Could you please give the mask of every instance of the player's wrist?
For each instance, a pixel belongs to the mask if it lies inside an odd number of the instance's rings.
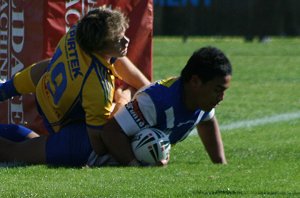
[[[123,106],[127,104],[129,101],[127,100],[121,100],[114,102],[119,105],[123,105]]]

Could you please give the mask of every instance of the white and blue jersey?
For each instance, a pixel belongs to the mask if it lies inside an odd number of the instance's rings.
[[[180,78],[169,78],[169,79],[156,82],[139,91],[135,96],[132,101],[116,113],[115,118],[125,133],[129,136],[134,135],[142,129],[151,127],[159,129],[168,134],[171,144],[175,144],[180,141],[186,138],[191,131],[199,122],[211,119],[214,115],[214,108],[210,112],[206,112],[200,109],[193,111],[188,110],[185,106],[183,98],[183,86]]]

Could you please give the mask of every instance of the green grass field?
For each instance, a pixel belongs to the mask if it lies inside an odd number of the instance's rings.
[[[167,168],[96,168],[92,169],[82,168],[53,168],[45,166],[16,167],[0,168],[0,197],[173,197],[294,197],[300,197],[300,81],[300,39],[291,39],[273,38],[271,42],[263,44],[255,42],[245,44],[241,38],[190,38],[187,43],[182,43],[181,38],[154,38],[154,79],[159,79],[171,76],[178,75],[193,51],[201,46],[212,45],[221,48],[229,57],[233,65],[234,71],[232,85],[226,94],[225,100],[217,109],[217,116],[221,126],[232,124],[243,121],[247,122],[263,118],[270,121],[276,115],[283,119],[282,115],[294,113],[295,117],[289,117],[284,121],[262,122],[257,126],[247,127],[242,125],[231,130],[223,130],[223,137],[228,164],[224,166],[212,164],[208,158],[199,139],[196,135],[191,135],[183,142],[172,148],[171,160]]]

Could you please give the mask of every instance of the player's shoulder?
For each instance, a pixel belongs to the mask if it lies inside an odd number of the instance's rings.
[[[157,81],[158,84],[165,87],[169,88],[174,85],[175,85],[176,82],[179,82],[179,78],[177,77],[169,77],[169,78]]]
[[[169,107],[179,103],[178,100],[180,101],[181,95],[181,86],[178,86],[178,78],[170,78],[163,80],[154,82],[153,84],[147,87],[136,95],[140,103],[147,105],[153,104],[156,108],[158,110],[164,110]]]
[[[178,89],[180,82],[179,78],[175,77],[170,77],[172,78],[162,79],[164,80],[159,80],[153,83],[141,90],[151,95],[158,95],[165,96],[173,93],[178,91]]]

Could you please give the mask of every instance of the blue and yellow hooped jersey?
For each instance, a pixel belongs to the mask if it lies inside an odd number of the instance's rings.
[[[109,63],[98,54],[89,55],[83,51],[75,40],[76,28],[74,25],[70,30],[60,41],[52,58],[46,72],[38,83],[36,93],[37,101],[44,116],[55,132],[56,132],[63,126],[72,121],[85,121],[88,127],[100,127],[106,122],[110,115],[112,105],[114,90],[114,80],[117,75],[114,69],[114,65]]]

